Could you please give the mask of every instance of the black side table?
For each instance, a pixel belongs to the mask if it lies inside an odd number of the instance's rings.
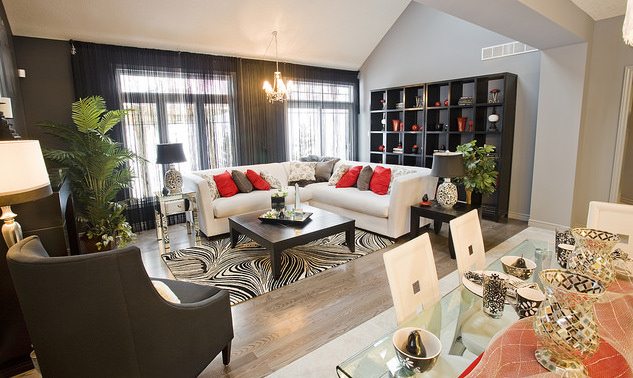
[[[411,206],[410,221],[410,232],[411,238],[416,238],[419,234],[420,217],[428,218],[434,220],[434,227],[435,235],[439,233],[442,227],[442,222],[447,222],[477,208],[471,205],[459,202],[449,209],[445,208],[438,204],[436,200],[432,200],[430,206],[415,205]],[[455,260],[455,253],[451,233],[449,228],[448,239],[450,256]]]

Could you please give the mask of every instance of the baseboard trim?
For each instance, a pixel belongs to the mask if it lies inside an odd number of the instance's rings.
[[[530,219],[528,221],[528,227],[534,227],[546,229],[555,231],[558,228],[563,228],[567,229],[571,227],[570,226],[557,224],[541,221]]]
[[[526,214],[514,212],[509,211],[508,214],[508,218],[510,218],[523,221],[529,221],[529,214]]]

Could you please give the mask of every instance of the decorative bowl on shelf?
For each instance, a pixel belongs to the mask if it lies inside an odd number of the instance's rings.
[[[517,256],[505,256],[501,258],[501,262],[503,267],[503,271],[507,274],[511,275],[518,278],[522,280],[527,280],[532,276],[537,265],[534,261],[524,258]],[[518,260],[523,259],[524,263],[524,267]]]
[[[392,339],[397,358],[400,363],[405,369],[415,373],[422,373],[432,369],[436,362],[442,349],[441,341],[432,333],[424,329],[413,327],[406,327],[400,329],[395,332]],[[418,355],[412,354],[416,348],[413,344],[421,344],[423,347],[423,352]],[[412,332],[418,333],[412,336]]]

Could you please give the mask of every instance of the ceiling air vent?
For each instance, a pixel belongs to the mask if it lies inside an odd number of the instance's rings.
[[[482,48],[482,60],[486,60],[499,58],[514,55],[536,51],[537,49],[520,42],[510,42],[510,43]]]

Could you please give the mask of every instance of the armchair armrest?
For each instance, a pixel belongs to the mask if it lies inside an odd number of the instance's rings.
[[[410,230],[410,221],[409,217],[410,211],[410,206],[419,203],[425,193],[432,199],[435,195],[435,188],[437,184],[437,177],[430,176],[430,172],[421,172],[409,175],[397,177],[393,180],[390,196],[388,226],[390,234],[400,236],[404,234]]]

